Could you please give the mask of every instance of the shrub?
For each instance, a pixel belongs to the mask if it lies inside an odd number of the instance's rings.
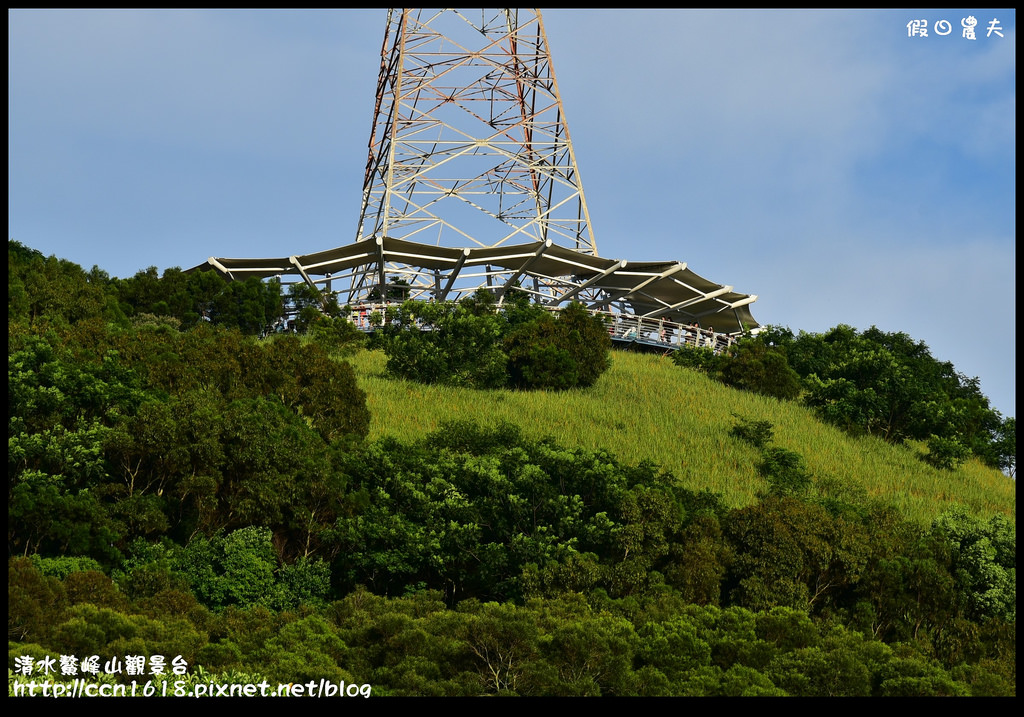
[[[520,388],[561,390],[592,385],[610,365],[610,339],[602,324],[578,304],[569,305],[555,317],[513,299],[506,310],[499,311],[485,292],[456,303],[428,303],[409,301],[389,313],[376,340],[388,357],[387,370],[393,376],[419,382],[487,389],[511,386]]]
[[[408,301],[388,313],[388,318],[380,330],[380,344],[388,358],[386,371],[393,376],[423,383],[480,388],[496,388],[506,385],[505,355],[500,346],[503,325],[500,317],[486,306],[482,296],[460,302],[429,303]]]
[[[511,384],[518,388],[563,390],[579,384],[579,375],[576,364],[568,350],[560,345],[560,336],[555,321],[549,317],[534,323],[525,325],[507,337],[504,344],[508,352],[508,371]]]
[[[811,476],[801,455],[788,449],[769,447],[764,452],[763,458],[756,470],[770,483],[770,494],[784,496],[798,496],[806,493],[811,484]]]
[[[336,351],[343,355],[349,355],[366,343],[366,335],[361,331],[350,321],[343,317],[338,316],[334,317],[322,315],[312,321],[308,332],[312,341],[328,351]]]
[[[511,385],[519,388],[564,390],[570,388],[591,386],[610,365],[610,338],[600,320],[591,316],[581,304],[573,303],[561,311],[556,318],[544,316],[520,326],[505,338],[504,346],[508,356],[508,372]]]
[[[952,470],[962,464],[970,454],[970,450],[954,438],[932,435],[927,442],[928,452],[923,458],[927,463],[941,470]]]
[[[722,361],[720,372],[722,383],[756,393],[781,399],[796,399],[801,393],[801,383],[799,375],[791,368],[783,351],[768,346],[758,339],[748,339],[739,342],[732,350],[730,355]]]
[[[769,443],[773,440],[773,426],[770,421],[762,420],[751,420],[737,416],[739,422],[730,431],[730,435],[745,441],[759,449],[765,449]]]
[[[574,302],[560,312],[556,322],[560,329],[568,351],[575,362],[579,373],[579,386],[585,387],[593,385],[602,373],[609,368],[611,341],[605,326],[600,319],[589,314],[582,304]]]
[[[722,361],[709,346],[693,347],[686,346],[674,352],[671,357],[674,363],[679,366],[700,371],[714,377]]]

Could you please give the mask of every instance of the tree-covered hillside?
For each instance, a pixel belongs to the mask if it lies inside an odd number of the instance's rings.
[[[812,442],[793,441],[813,424],[843,437],[843,449],[875,454],[877,444],[815,420],[813,408],[727,386],[665,361],[657,379],[740,397],[734,412],[720,399],[697,411],[661,384],[651,395],[610,389],[627,360],[577,389],[555,385],[490,389],[428,385],[389,376],[384,363],[341,318],[306,313],[302,335],[265,332],[282,314],[280,287],[151,270],[124,281],[9,243],[9,691],[33,680],[131,682],[129,672],[45,671],[51,657],[73,666],[140,658],[185,662],[189,675],[182,684],[333,681],[370,686],[373,695],[1015,695],[1015,527],[1012,491],[948,503],[933,515],[910,513],[866,474],[831,473]],[[672,448],[627,455],[629,427],[591,414],[589,445],[569,430],[591,395],[618,417],[636,413],[650,422],[683,411],[692,427],[706,426],[710,448],[690,470]],[[569,351],[554,329],[538,323],[529,334],[551,347],[535,353],[548,378]],[[940,468],[912,458],[915,467],[954,479],[973,469],[1011,485],[1009,478],[971,458],[961,467]],[[750,490],[734,495],[699,480],[712,472],[744,481]],[[507,344],[508,355],[531,356],[528,335]],[[885,461],[915,449],[877,441]],[[540,414],[497,408],[527,400]]]

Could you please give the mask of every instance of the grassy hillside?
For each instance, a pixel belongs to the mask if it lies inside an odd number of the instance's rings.
[[[1015,481],[973,459],[955,471],[938,471],[918,459],[920,448],[891,446],[876,438],[853,438],[817,420],[806,407],[724,387],[696,372],[677,367],[665,356],[614,351],[612,366],[591,389],[559,393],[473,390],[430,386],[383,377],[385,358],[381,351],[362,351],[350,359],[366,393],[372,418],[370,438],[390,435],[405,440],[418,438],[450,419],[474,419],[485,424],[508,420],[534,436],[551,436],[563,445],[607,449],[624,462],[654,461],[675,475],[688,489],[706,489],[722,494],[731,505],[745,505],[767,486],[755,468],[760,455],[754,448],[728,435],[738,416],[752,420],[768,420],[774,427],[774,445],[801,453],[816,479],[831,479],[845,491],[882,498],[897,505],[908,516],[926,522],[957,502],[980,514],[1001,513],[1015,519]]]

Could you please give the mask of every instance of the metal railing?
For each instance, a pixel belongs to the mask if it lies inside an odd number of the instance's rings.
[[[706,329],[695,325],[678,323],[662,318],[647,318],[635,315],[595,310],[590,310],[591,314],[600,318],[607,328],[610,338],[617,343],[633,343],[670,350],[686,347],[694,348],[707,347],[718,353],[735,343],[737,336],[717,333],[710,327]],[[352,307],[347,317],[358,329],[371,333],[379,325],[373,321],[375,312],[383,319],[388,309],[399,307],[399,302],[385,303],[366,303]],[[557,312],[560,307],[545,307],[548,311]]]
[[[663,318],[648,318],[628,314],[598,311],[590,311],[594,315],[602,318],[613,341],[644,344],[668,349],[708,347],[717,353],[726,349],[736,341],[733,335],[715,333],[713,328],[704,329],[698,326],[673,322]]]

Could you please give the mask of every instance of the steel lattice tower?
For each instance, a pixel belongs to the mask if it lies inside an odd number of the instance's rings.
[[[547,242],[596,256],[597,250],[539,10],[459,10],[392,9],[388,12],[356,241],[380,236],[446,247],[493,247],[530,241]],[[408,275],[403,266],[392,263],[382,270]],[[378,276],[364,276],[360,282],[364,287],[378,282]]]
[[[685,342],[699,345],[758,327],[748,308],[757,298],[701,277],[678,260],[632,261],[599,257],[539,9],[456,10],[390,9],[387,13],[357,234],[353,243],[304,254],[292,253],[266,258],[214,258],[188,271],[215,270],[230,279],[277,277],[286,286],[304,284],[319,296],[325,310],[369,305],[384,310],[390,302],[408,300],[454,301],[479,291],[489,292],[500,307],[509,291],[524,292],[532,301],[554,311],[579,301],[608,324],[612,338],[670,347]]]

